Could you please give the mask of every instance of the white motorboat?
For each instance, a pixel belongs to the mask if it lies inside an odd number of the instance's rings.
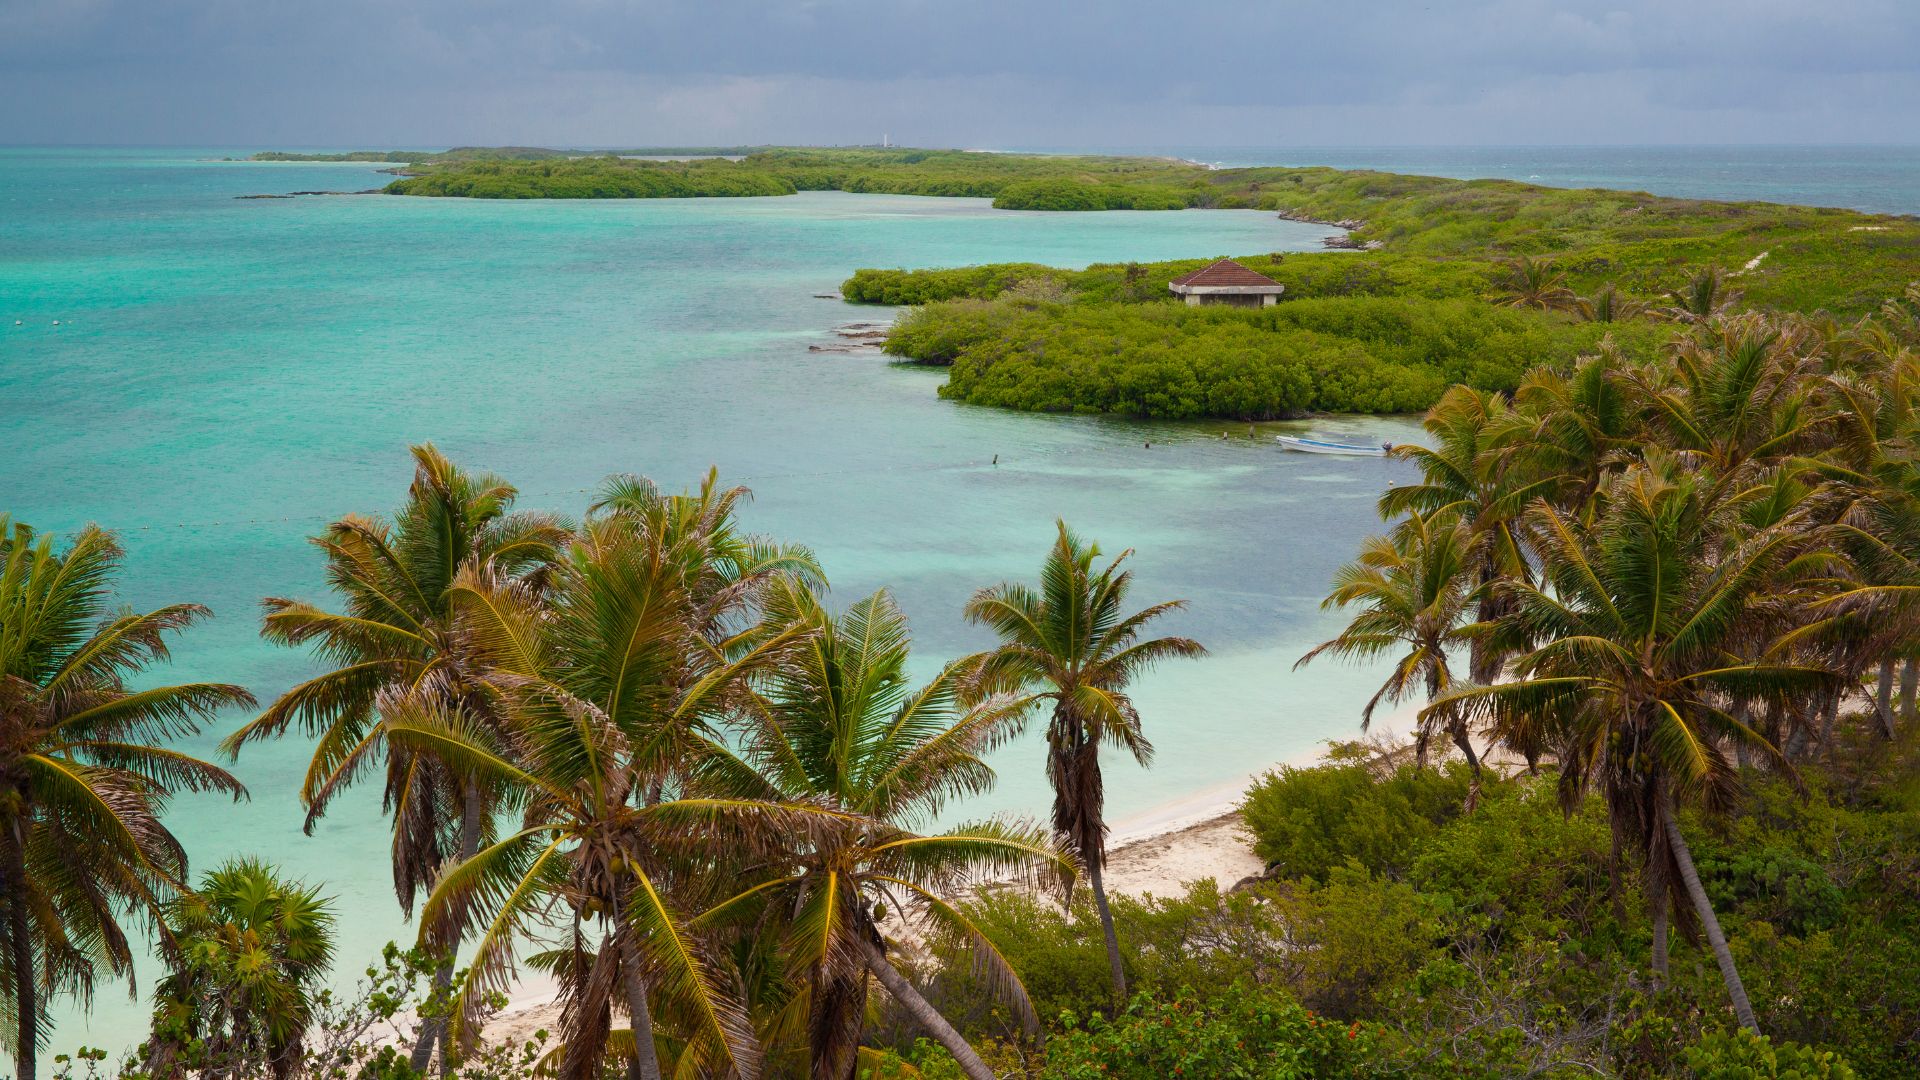
[[[1380,443],[1351,443],[1284,435],[1279,435],[1275,439],[1286,449],[1310,453],[1355,456],[1384,457],[1392,444]]]

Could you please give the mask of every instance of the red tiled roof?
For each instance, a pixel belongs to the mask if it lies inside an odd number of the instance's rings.
[[[1174,280],[1169,284],[1176,286],[1225,287],[1240,286],[1261,286],[1272,287],[1278,284],[1270,278],[1253,271],[1230,259],[1221,259],[1213,264]]]

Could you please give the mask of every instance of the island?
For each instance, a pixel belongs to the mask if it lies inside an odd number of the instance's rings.
[[[1743,313],[1794,317],[1800,333],[1834,332],[1875,312],[1920,278],[1920,219],[1839,209],[1667,197],[1638,192],[1305,167],[1217,168],[1175,158],[1075,156],[873,147],[655,148],[651,154],[466,147],[417,157],[383,190],[402,196],[534,199],[769,197],[814,191],[985,198],[1002,209],[1056,211],[1250,209],[1328,226],[1327,252],[1219,253],[1205,259],[1064,269],[1025,263],[929,270],[859,269],[841,287],[849,302],[912,307],[888,336],[884,349],[901,362],[947,367],[944,397],[1007,408],[1177,419],[1281,420],[1322,412],[1404,413],[1428,409],[1451,384],[1512,394],[1532,368],[1571,372],[1581,358],[1604,354],[1621,364],[1645,363],[1713,319]],[[1223,257],[1280,287],[1276,302],[1259,306],[1187,305],[1169,286]]]

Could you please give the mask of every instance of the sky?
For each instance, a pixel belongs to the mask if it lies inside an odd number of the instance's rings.
[[[1920,143],[1920,0],[1209,0],[1195,4],[1156,0],[578,0],[0,0],[0,143],[317,147],[491,145],[614,147],[681,144],[893,142],[915,146],[1045,147]]]

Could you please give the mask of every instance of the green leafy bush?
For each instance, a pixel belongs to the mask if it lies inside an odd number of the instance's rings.
[[[1379,779],[1370,764],[1350,758],[1321,766],[1300,768],[1285,766],[1264,775],[1250,787],[1239,807],[1260,858],[1285,877],[1325,881],[1333,869],[1351,864],[1384,877],[1404,877],[1444,824],[1461,815],[1471,775],[1463,762],[1451,762],[1432,768],[1398,767]]]
[[[1318,1077],[1401,1075],[1378,1047],[1374,1029],[1361,1023],[1342,1023],[1316,1016],[1283,993],[1252,986],[1233,984],[1202,995],[1186,988],[1171,997],[1137,996],[1125,1011],[1114,1017],[1067,1018],[1063,1029],[1048,1042],[1043,1080],[1169,1080],[1173,1078],[1216,1078],[1220,1080],[1306,1080]]]
[[[1709,1032],[1684,1052],[1688,1075],[1703,1080],[1851,1080],[1857,1075],[1839,1055],[1791,1043],[1773,1044],[1767,1037],[1739,1028],[1730,1032]]]
[[[1354,297],[1293,301],[1263,311],[1159,304],[1036,303],[1009,294],[997,300],[951,300],[927,304],[903,316],[885,343],[888,354],[952,368],[942,394],[957,400],[1035,411],[1110,413],[1157,418],[1283,418],[1318,411],[1397,413],[1429,407],[1453,382],[1509,390],[1536,364],[1570,366],[1576,357],[1595,349],[1608,334],[1629,353],[1648,352],[1666,332],[1649,324],[1611,327],[1458,299],[1419,300]]]

